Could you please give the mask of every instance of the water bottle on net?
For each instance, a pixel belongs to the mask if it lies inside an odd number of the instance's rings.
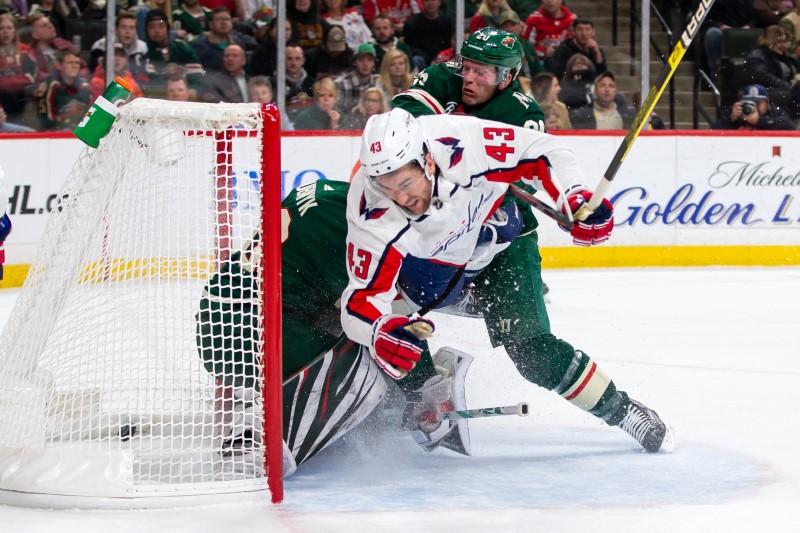
[[[108,85],[102,95],[97,98],[79,124],[73,130],[74,134],[86,144],[94,148],[98,147],[101,139],[109,132],[119,112],[119,107],[126,102],[132,91],[130,84],[120,76],[116,78]]]

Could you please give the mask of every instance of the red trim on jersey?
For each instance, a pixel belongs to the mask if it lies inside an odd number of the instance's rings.
[[[420,90],[416,90],[412,93],[418,95],[425,100],[429,108],[436,114],[441,114],[438,108],[442,107],[438,102],[431,97],[427,96],[429,93]],[[410,90],[405,92],[410,94]]]
[[[457,264],[446,262],[432,258],[426,260],[430,262],[439,265],[447,266],[455,268],[460,268],[466,264]]]
[[[596,362],[592,362],[592,365],[586,377],[572,394],[564,398],[569,401],[577,397],[590,381],[597,368]]]
[[[559,197],[559,193],[550,177],[549,170],[549,166],[545,158],[537,158],[537,159],[521,161],[516,167],[512,168],[493,170],[487,172],[484,175],[488,181],[507,183],[510,184],[520,180],[524,177],[539,177],[545,191],[556,202]]]
[[[377,321],[383,314],[370,303],[368,299],[391,290],[402,264],[403,255],[393,247],[389,247],[383,260],[379,263],[377,271],[373,277],[372,281],[366,288],[354,291],[347,303],[347,309],[349,313],[371,323]]]
[[[485,223],[489,218],[491,218],[500,206],[504,198],[502,195],[494,204],[491,209],[487,216],[485,218],[483,222]]]

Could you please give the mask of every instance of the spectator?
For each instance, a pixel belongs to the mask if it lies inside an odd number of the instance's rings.
[[[264,76],[257,76],[249,79],[247,84],[248,96],[248,102],[252,102],[265,104],[274,102],[274,97],[272,84],[268,77]]]
[[[570,110],[570,118],[572,125],[575,129],[616,130],[629,129],[636,114],[635,110],[627,106],[618,105],[616,101],[617,93],[615,76],[609,70],[598,75],[595,81],[594,88],[595,100],[593,104]]]
[[[209,30],[209,22],[212,17],[212,11],[201,5],[199,0],[182,0],[179,7],[172,12],[172,20],[174,24],[180,24],[180,28],[186,32],[186,40],[190,41]]]
[[[271,77],[276,74],[277,62],[277,40],[278,32],[277,27],[278,19],[274,18],[267,24],[267,30],[266,37],[256,48],[251,58],[248,69],[248,73],[252,76],[267,76]],[[287,18],[285,21],[285,37],[287,44],[291,37],[291,23]]]
[[[718,72],[718,65],[722,54],[724,31],[730,29],[748,29],[752,27],[755,21],[752,9],[752,0],[727,0],[716,2],[711,6],[704,25],[706,29],[703,38],[703,48],[705,52],[709,77],[715,82]]]
[[[325,39],[320,45],[306,52],[305,69],[314,80],[329,76],[335,77],[348,71],[351,67],[353,59],[353,51],[348,48],[345,41],[345,32],[341,26],[329,26]]]
[[[572,125],[569,118],[569,112],[565,104],[558,100],[558,96],[561,90],[558,78],[553,74],[549,72],[542,72],[535,75],[531,81],[531,95],[542,108],[546,116],[550,112],[555,115],[556,119],[553,127],[546,125],[546,129],[572,129]]]
[[[335,83],[338,97],[337,102],[337,110],[349,113],[357,105],[362,94],[367,88],[375,87],[377,83],[377,76],[373,74],[375,68],[376,56],[374,45],[370,43],[363,43],[357,48],[353,61],[353,69],[349,72],[343,74],[335,79]]]
[[[570,109],[592,104],[592,99],[593,81],[596,75],[593,64],[590,59],[582,54],[574,54],[567,62],[566,67],[566,71],[561,81],[561,92],[558,98]]]
[[[133,75],[139,79],[146,75],[147,69],[147,44],[137,37],[136,15],[129,11],[120,11],[117,15],[115,22],[115,42],[123,45],[128,55],[128,66]],[[106,39],[104,37],[92,43],[90,55],[90,70],[94,71],[101,57],[105,57],[106,47]]]
[[[502,27],[500,19],[503,14],[511,10],[506,0],[482,0],[475,14],[470,19],[469,32],[473,33],[482,28],[489,26],[498,28]]]
[[[90,95],[87,81],[80,75],[81,63],[79,54],[72,48],[57,51],[54,73],[40,84],[34,95],[37,106],[41,130],[71,130],[80,121],[90,105]]]
[[[382,63],[383,57],[390,50],[397,49],[406,54],[410,63],[413,64],[413,58],[410,47],[396,37],[394,28],[391,18],[386,15],[381,14],[375,16],[372,26],[376,54],[376,58],[378,69]]]
[[[0,104],[0,133],[25,133],[34,132],[35,130],[29,127],[19,124],[8,122],[8,118],[4,109]],[[1,195],[0,198],[4,198]]]
[[[130,85],[132,99],[144,96],[142,91],[128,67],[128,57],[124,46],[120,43],[115,43],[114,48],[114,75],[124,79]],[[93,102],[96,98],[102,94],[106,87],[104,61],[96,66],[93,77],[89,83],[91,101]]]
[[[224,49],[222,70],[206,72],[201,89],[198,96],[201,101],[217,103],[221,102],[232,103],[243,103],[248,101],[247,77],[245,73],[246,56],[243,48],[236,44],[230,44]]]
[[[254,76],[248,82],[248,101],[263,104],[274,103],[274,95],[271,81],[265,76]],[[294,129],[289,122],[285,114],[281,114],[280,118],[281,122],[281,129],[285,131]]]
[[[251,37],[243,35],[233,31],[233,20],[231,15],[225,7],[218,7],[212,11],[212,17],[209,23],[209,31],[202,34],[191,42],[191,46],[196,53],[204,69],[208,71],[223,71],[223,52],[231,45],[236,44],[243,50],[256,47],[255,40]]]
[[[786,112],[773,106],[769,101],[767,88],[762,85],[756,84],[745,87],[742,99],[733,104],[721,117],[714,126],[714,129],[739,130],[795,130],[795,124]]]
[[[387,107],[391,108],[391,101],[394,96],[403,92],[410,88],[413,81],[413,77],[411,73],[408,57],[401,50],[391,50],[384,55],[381,65],[379,77],[379,86],[385,94]]]
[[[791,46],[788,51],[790,56],[794,58],[797,66],[800,70],[800,50],[797,45],[800,38],[800,0],[794,0],[794,9],[788,13],[780,20],[779,24],[786,29],[790,37]]]
[[[747,56],[742,67],[739,85],[742,86],[756,84],[762,85],[768,88],[783,88],[787,89],[798,83],[797,68],[793,59],[789,57],[787,51],[790,45],[789,34],[784,27],[777,25],[772,25],[767,27],[757,41],[757,47],[751,52]]]
[[[372,116],[386,112],[390,110],[386,105],[384,93],[377,87],[370,87],[363,92],[356,107],[350,110],[351,112],[348,116],[347,123],[344,129],[359,130],[364,128],[368,119]]]
[[[547,108],[543,108],[542,110],[545,116],[545,127],[548,132],[561,129],[559,126],[559,117],[557,112],[554,107],[549,107]]]
[[[532,77],[545,69],[541,62],[535,49],[531,43],[521,38],[522,32],[525,26],[521,21],[518,15],[512,10],[508,10],[500,17],[501,29],[509,33],[516,35],[523,50],[523,60],[521,64],[520,72],[517,78],[525,93]]]
[[[23,112],[27,102],[26,88],[35,82],[34,76],[36,72],[36,63],[31,56],[30,47],[19,41],[17,20],[9,13],[2,13],[0,17],[0,74],[0,106],[12,117],[19,115]]]
[[[162,96],[166,87],[166,78],[181,72],[186,75],[190,89],[197,89],[202,83],[202,67],[199,59],[193,48],[184,41],[171,37],[165,13],[161,10],[151,9],[147,16],[147,69],[148,79],[143,88],[147,96]]]
[[[566,7],[562,5],[562,0],[542,0],[541,7],[526,19],[526,29],[523,37],[534,45],[541,60],[546,62],[553,55],[555,48],[567,38],[572,36],[571,29],[577,17]]]
[[[421,11],[419,0],[362,0],[361,2],[364,18],[367,24],[373,25],[376,18],[380,15],[388,16],[393,26],[394,33],[398,35],[402,35],[404,31],[404,24],[407,19],[413,15]]]
[[[286,75],[285,76],[285,97],[286,111],[289,121],[293,122],[300,113],[312,104],[312,88],[314,81],[308,74],[304,68],[305,58],[302,48],[296,44],[287,44],[285,52]]]
[[[303,49],[304,51],[309,50],[319,45],[324,38],[330,25],[319,15],[318,4],[318,0],[287,0],[287,18],[291,21],[292,27],[292,40],[297,42]]]
[[[583,18],[577,18],[573,26],[573,36],[566,39],[555,49],[548,66],[548,70],[553,73],[559,78],[563,77],[566,70],[566,64],[570,57],[577,53],[581,53],[590,59],[597,74],[604,72],[607,68],[604,53],[595,40],[595,31],[594,24],[591,20]]]
[[[48,18],[53,25],[58,37],[66,37],[66,22],[70,14],[70,8],[65,0],[40,0],[36,2],[29,3],[29,15],[41,14]]]
[[[454,33],[455,26],[452,18],[440,11],[441,0],[422,0],[422,12],[414,15],[406,20],[404,32],[405,44],[410,47],[417,70],[421,71],[431,63],[441,51],[450,46],[450,36]]]
[[[174,30],[172,16],[172,11],[171,0],[146,0],[138,6],[135,12],[137,20],[137,37],[142,40],[146,39],[146,25],[147,15],[151,9],[159,9],[165,13],[170,28]],[[182,36],[175,35],[179,38],[182,38]]]
[[[322,13],[322,18],[330,24],[340,26],[344,28],[346,36],[347,47],[353,50],[357,49],[360,44],[371,41],[372,34],[368,26],[361,15],[356,9],[347,7],[347,0],[325,0],[326,11]]]
[[[294,124],[295,130],[333,130],[340,129],[340,121],[343,115],[335,109],[337,95],[334,83],[331,78],[324,78],[315,82],[312,88],[313,94],[313,104],[299,114]]]
[[[184,76],[174,76],[166,79],[166,99],[172,101],[179,101],[181,102],[194,101],[193,93],[189,88],[187,80]]]
[[[49,18],[45,15],[41,13],[33,13],[28,18],[27,24],[31,29],[30,35],[31,39],[31,53],[36,63],[36,72],[34,76],[37,83],[46,80],[55,66],[56,60],[56,52],[71,48],[72,44],[68,41],[57,36],[55,27]]]

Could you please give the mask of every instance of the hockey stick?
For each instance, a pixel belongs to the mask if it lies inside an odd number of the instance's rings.
[[[553,219],[563,228],[567,231],[571,230],[573,226],[573,222],[569,214],[559,211],[527,191],[511,183],[509,190],[517,197],[523,201],[536,208]]]
[[[529,412],[529,404],[526,402],[522,402],[516,405],[483,408],[475,409],[439,411],[435,413],[435,421],[467,419],[489,417],[508,415],[528,416]]]
[[[584,220],[590,216],[600,204],[604,198],[621,165],[651,114],[657,102],[676,70],[690,44],[697,34],[715,0],[701,0],[697,8],[683,32],[680,39],[673,49],[655,83],[651,88],[632,124],[599,184],[593,193],[591,200],[583,204],[573,217],[578,220]]]

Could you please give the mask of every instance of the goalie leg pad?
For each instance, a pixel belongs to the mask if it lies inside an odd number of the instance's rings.
[[[284,406],[284,438],[298,466],[344,435],[364,420],[382,400],[387,386],[382,372],[369,356],[368,349],[345,338],[330,350],[284,382],[283,388]]]

